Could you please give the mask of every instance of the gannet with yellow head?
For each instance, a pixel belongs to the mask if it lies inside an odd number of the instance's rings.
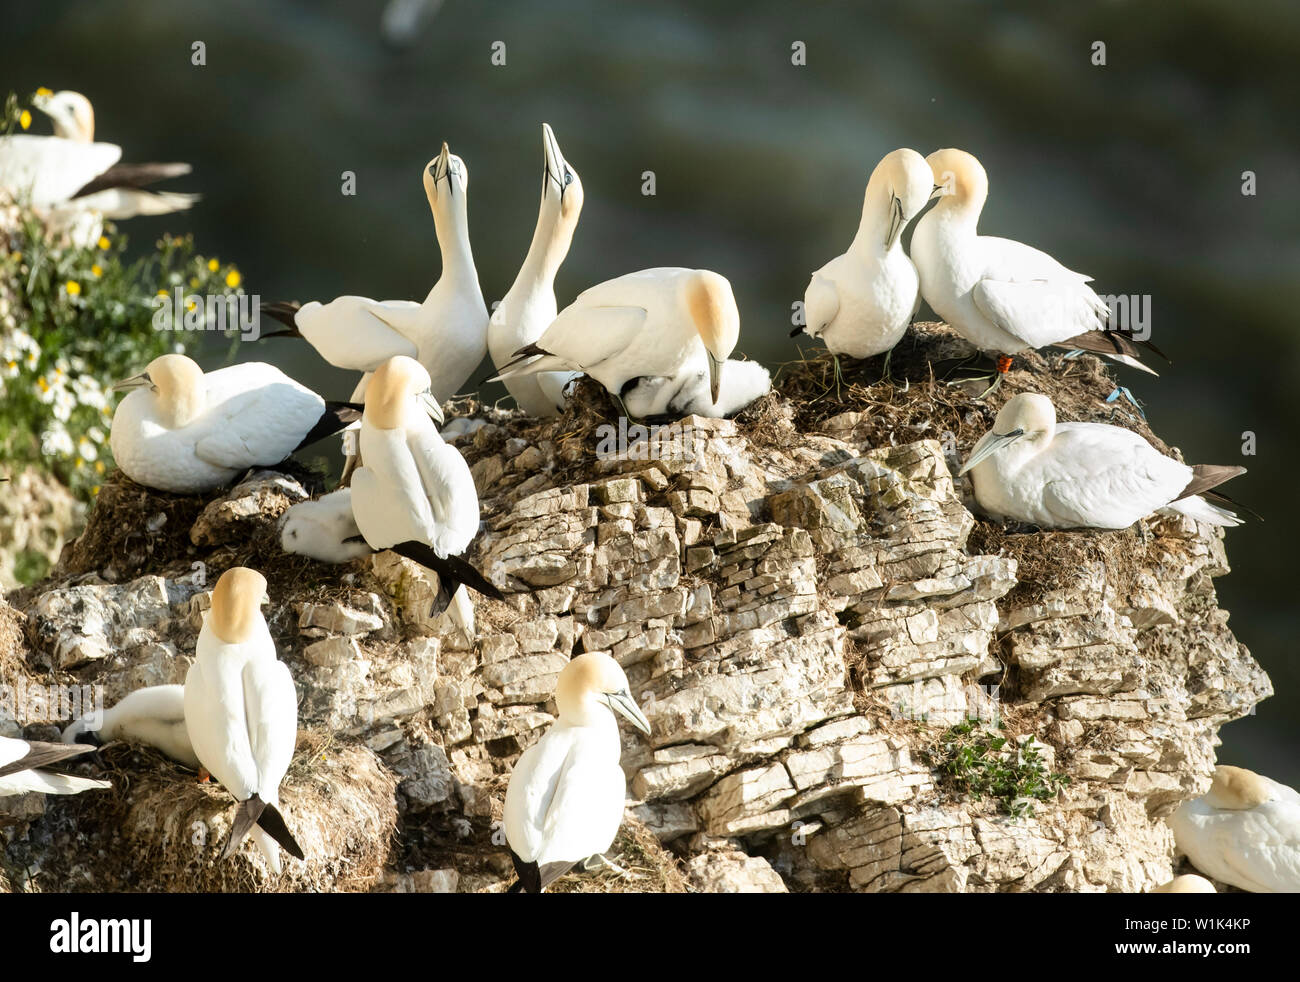
[[[351,498],[353,517],[365,542],[374,550],[391,549],[437,572],[442,589],[439,604],[443,607],[462,583],[499,600],[501,593],[460,557],[479,529],[479,503],[475,483],[463,456],[441,438],[429,412],[441,421],[441,413],[429,396],[430,377],[420,362],[406,356],[395,356],[376,368],[367,391],[359,443],[361,464],[352,475]]]
[[[183,702],[187,730],[197,761],[231,793],[239,804],[221,859],[233,855],[246,835],[254,839],[275,874],[281,871],[278,845],[300,860],[304,856],[279,810],[279,788],[293,756],[297,731],[297,696],[290,670],[279,660],[260,606],[268,602],[265,579],[258,571],[236,566],[223,573],[212,592],[212,600],[197,641],[195,659],[186,677]]]
[[[88,790],[110,788],[112,782],[63,774],[45,769],[50,765],[92,752],[95,748],[91,746],[40,742],[0,736],[0,797],[32,792],[51,794],[74,794]]]
[[[174,493],[195,493],[222,486],[251,467],[276,465],[292,453],[360,418],[359,406],[327,402],[268,363],[242,363],[205,374],[196,362],[181,354],[167,354],[151,361],[145,372],[116,384],[115,389],[129,392],[113,414],[110,441],[116,463],[129,478],[145,486]]]
[[[568,253],[583,204],[583,187],[578,173],[564,157],[550,125],[542,123],[544,153],[541,198],[538,218],[529,250],[513,285],[491,316],[488,327],[488,348],[496,368],[506,367],[519,349],[535,342],[556,318],[557,306],[554,291],[555,276]],[[564,387],[577,376],[572,371],[519,376],[506,379],[506,385],[519,407],[532,416],[553,416],[564,402]]]
[[[989,432],[976,444],[959,474],[969,473],[979,508],[992,517],[1031,524],[1043,528],[1089,528],[1122,529],[1156,512],[1181,514],[1212,525],[1235,526],[1241,520],[1232,512],[1200,497],[1221,483],[1246,471],[1243,467],[1208,465],[1188,466],[1161,453],[1134,431],[1107,424],[1084,422],[1057,423],[1055,409],[1048,396],[1021,392],[1005,403]]]
[[[1219,764],[1214,773],[1210,789],[1203,797],[1184,802],[1167,821],[1174,833],[1177,847],[1197,869],[1218,881],[1252,892],[1269,893],[1300,893],[1300,792],[1244,768]]]
[[[535,343],[522,347],[493,380],[506,380],[549,371],[585,372],[620,398],[629,384],[648,377],[677,377],[701,348],[708,369],[710,396],[715,403],[719,398],[722,369],[739,340],[739,315],[729,281],[713,271],[678,268],[655,268],[621,276],[589,288],[563,310]]]
[[[630,694],[626,675],[616,661],[603,651],[577,655],[559,674],[555,698],[559,717],[538,742],[521,755],[511,774],[504,805],[505,832],[519,879],[510,891],[537,893],[575,865],[600,856],[611,847],[622,821],[627,783],[620,765],[621,747],[615,712],[649,736],[650,724]]]
[[[998,381],[1009,368],[1013,354],[1053,345],[1094,352],[1155,375],[1138,358],[1143,346],[1156,351],[1150,342],[1133,337],[1131,330],[1109,327],[1110,309],[1089,285],[1091,278],[1066,268],[1050,255],[1015,240],[979,235],[976,228],[990,188],[985,168],[971,153],[951,148],[936,151],[925,158],[932,171],[937,205],[917,222],[910,251],[920,277],[921,294],[932,309],[960,334],[984,352],[998,355]]]
[[[888,153],[872,171],[865,193],[858,230],[847,252],[835,258],[813,274],[804,299],[805,324],[792,332],[792,338],[802,332],[822,340],[831,352],[855,358],[870,357],[892,349],[901,338],[919,307],[920,283],[914,262],[902,251],[901,236],[907,224],[926,206],[933,188],[930,166],[918,152],[904,148]]]

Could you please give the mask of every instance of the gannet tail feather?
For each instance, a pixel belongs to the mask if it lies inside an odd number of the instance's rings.
[[[1245,467],[1237,465],[1213,465],[1199,464],[1192,466],[1193,478],[1175,500],[1179,500],[1207,491],[1247,472]]]
[[[277,301],[261,304],[260,311],[288,327],[289,331],[281,331],[263,334],[262,337],[291,336],[302,338],[301,334],[297,327],[295,317],[301,306],[297,301]]]
[[[164,163],[115,164],[95,177],[79,189],[73,196],[73,200],[104,190],[119,188],[132,189],[141,189],[157,182],[189,174],[193,170],[189,163],[172,162]]]
[[[1148,340],[1135,338],[1129,333],[1108,328],[1084,333],[1058,343],[1056,346],[1103,355],[1121,363],[1153,375],[1159,374],[1139,360],[1143,349],[1149,350],[1165,360],[1169,360],[1157,347]]]
[[[541,893],[548,886],[576,866],[575,862],[565,861],[540,864],[533,862],[525,862],[511,849],[511,855],[518,879],[516,883],[509,888],[508,893]]]
[[[485,381],[500,381],[520,375],[531,374],[542,371],[571,369],[572,367],[564,360],[541,348],[534,342],[517,350],[511,360],[501,367],[495,375]]]
[[[300,860],[305,860],[304,853],[289,829],[283,816],[275,805],[267,803],[255,824],[264,831],[290,855]]]
[[[0,777],[28,770],[38,769],[63,760],[93,752],[95,747],[83,744],[70,744],[27,741],[28,751],[26,755],[0,767]]]
[[[251,798],[239,803],[237,807],[230,835],[226,845],[221,854],[220,859],[225,860],[235,853],[244,839],[258,821],[267,805],[258,795],[254,794]]]
[[[442,588],[440,593],[445,593],[447,601],[442,604],[444,608],[460,585],[465,585],[488,597],[499,600],[504,599],[502,593],[467,562],[458,556],[441,557],[429,546],[422,542],[411,540],[390,547],[392,551],[424,566],[437,574]]]
[[[1198,495],[1171,502],[1165,510],[1176,512],[1204,523],[1219,526],[1234,527],[1242,524],[1242,519],[1230,510],[1220,507]]]
[[[323,413],[317,422],[292,452],[297,452],[319,440],[339,432],[345,429],[362,418],[364,408],[362,404],[347,402],[335,402],[327,401]]]

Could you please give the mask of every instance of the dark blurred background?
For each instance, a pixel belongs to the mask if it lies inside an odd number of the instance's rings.
[[[124,160],[190,160],[195,174],[170,186],[206,196],[190,214],[129,221],[122,229],[143,249],[162,231],[193,231],[202,252],[239,265],[247,291],[269,299],[328,299],[343,293],[422,300],[440,266],[420,169],[446,139],[470,169],[470,230],[483,291],[489,305],[507,290],[526,251],[538,209],[542,121],[550,122],[587,192],[582,219],[556,288],[561,307],[588,284],[643,267],[669,265],[712,267],[731,278],[742,314],[742,351],[769,364],[790,359],[789,314],[813,270],[846,247],[856,228],[865,180],[880,157],[893,148],[964,147],[983,160],[992,188],[981,230],[1030,242],[1094,277],[1100,294],[1151,294],[1154,339],[1175,362],[1159,381],[1126,374],[1156,430],[1192,460],[1249,466],[1230,491],[1267,517],[1227,533],[1234,572],[1216,584],[1235,631],[1270,673],[1279,695],[1223,730],[1222,757],[1300,787],[1300,675],[1295,657],[1294,427],[1300,411],[1300,332],[1297,328],[1300,191],[1296,106],[1300,5],[1288,0],[1177,3],[892,2],[803,4],[732,0],[707,5],[432,0],[400,44],[380,33],[384,4],[318,0],[130,0],[6,3],[0,40],[0,90],[80,89],[95,103],[98,138],[124,145]],[[236,358],[274,360],[331,398],[346,398],[354,382],[303,347],[275,341],[241,348]],[[357,173],[357,196],[340,195],[342,171]],[[656,172],[657,196],[640,195],[642,171]],[[1242,459],[1243,432],[1257,434],[1258,456]],[[1258,196],[1242,196],[1244,170],[1257,173]],[[807,66],[791,65],[792,42],[806,42]],[[191,66],[192,42],[205,42],[207,66]],[[1091,64],[1093,41],[1106,42],[1106,66]],[[505,42],[506,65],[491,64],[493,42]],[[211,345],[210,362],[227,357],[225,345]]]

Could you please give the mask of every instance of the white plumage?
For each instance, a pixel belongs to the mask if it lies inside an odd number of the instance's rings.
[[[556,696],[559,718],[535,745],[524,752],[515,766],[506,793],[504,816],[506,836],[520,872],[520,885],[528,892],[538,892],[571,866],[609,850],[622,821],[626,791],[625,776],[619,764],[621,749],[615,712],[622,714],[648,735],[651,727],[629,694],[625,673],[607,653],[596,652],[576,656],[558,676]]]
[[[960,473],[970,472],[977,503],[989,516],[1031,524],[1044,528],[1092,528],[1122,529],[1155,512],[1176,512],[1215,525],[1241,524],[1236,515],[1187,490],[1200,479],[1197,470],[1160,453],[1139,435],[1123,428],[1101,423],[1057,423],[1054,406],[1046,396],[1023,392],[1010,399],[998,415],[992,429],[976,445]],[[1219,477],[1198,485],[1199,491],[1244,472],[1244,468],[1211,468]]]
[[[690,360],[677,376],[642,378],[624,393],[623,402],[628,412],[640,419],[662,415],[696,415],[715,418],[729,417],[771,390],[771,373],[758,362],[729,359],[724,365],[718,399],[714,401],[710,393],[708,366],[702,355]]]
[[[31,792],[51,794],[73,794],[87,790],[110,788],[111,782],[62,774],[44,769],[43,764],[52,763],[91,751],[92,747],[76,748],[65,747],[61,744],[47,744],[0,736],[0,797]]]
[[[183,684],[147,687],[131,692],[103,714],[100,726],[92,731],[100,743],[116,740],[149,745],[162,751],[174,760],[197,770],[200,765],[186,729]],[[87,720],[78,718],[65,729],[61,738],[64,743],[76,743],[82,734],[88,732]]]
[[[151,362],[146,372],[115,387],[135,389],[120,402],[113,416],[110,441],[115,461],[127,476],[145,486],[176,493],[195,493],[224,485],[250,467],[275,465],[289,455],[328,414],[327,405],[320,397],[267,363],[243,363],[204,374],[195,362],[182,355],[165,355]]]
[[[569,250],[584,199],[580,177],[563,156],[551,128],[543,122],[544,163],[540,211],[528,253],[513,284],[491,316],[487,336],[489,353],[498,370],[510,363],[520,349],[537,341],[556,317],[557,307],[554,291],[554,279]],[[554,416],[563,404],[565,386],[577,376],[572,371],[510,377],[504,381],[519,407],[532,416]]]
[[[374,550],[364,541],[347,541],[360,536],[360,530],[352,513],[352,488],[342,488],[313,500],[298,503],[290,507],[280,519],[281,545],[285,552],[302,555],[327,563],[342,563],[372,554]]]
[[[1179,848],[1200,871],[1217,880],[1248,891],[1266,893],[1300,893],[1300,792],[1246,769],[1222,765],[1217,768],[1210,791],[1203,797],[1184,802],[1168,820]]]
[[[223,574],[214,589],[212,603],[197,641],[195,661],[187,675],[184,691],[184,709],[187,728],[197,760],[242,804],[256,798],[273,810],[278,809],[279,787],[293,757],[297,728],[297,695],[289,669],[277,659],[274,643],[259,607],[265,596],[265,579],[254,571],[237,566]],[[275,873],[281,870],[278,843],[258,824],[249,831]],[[226,854],[239,844],[233,835]]]
[[[922,156],[911,149],[899,149],[885,156],[873,171],[866,188],[858,231],[848,250],[815,272],[805,293],[805,323],[802,332],[822,340],[831,352],[864,359],[891,349],[903,335],[920,303],[920,279],[912,260],[902,251],[901,234],[908,223],[923,209],[933,189],[931,169]]]
[[[679,268],[654,268],[620,276],[587,289],[563,310],[535,344],[518,353],[520,357],[498,373],[497,379],[507,380],[547,371],[583,371],[620,397],[629,381],[645,377],[675,377],[702,349],[710,371],[710,383],[716,398],[722,367],[738,340],[739,316],[728,280],[710,271]]]

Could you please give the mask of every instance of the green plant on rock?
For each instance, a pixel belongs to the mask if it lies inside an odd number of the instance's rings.
[[[1034,802],[1051,800],[1071,779],[1066,775],[1049,771],[1033,738],[1014,744],[1003,734],[982,726],[978,720],[967,720],[945,731],[933,749],[921,752],[923,759],[959,794],[978,800],[988,797],[998,801],[1006,813],[1016,818],[1034,815]]]

